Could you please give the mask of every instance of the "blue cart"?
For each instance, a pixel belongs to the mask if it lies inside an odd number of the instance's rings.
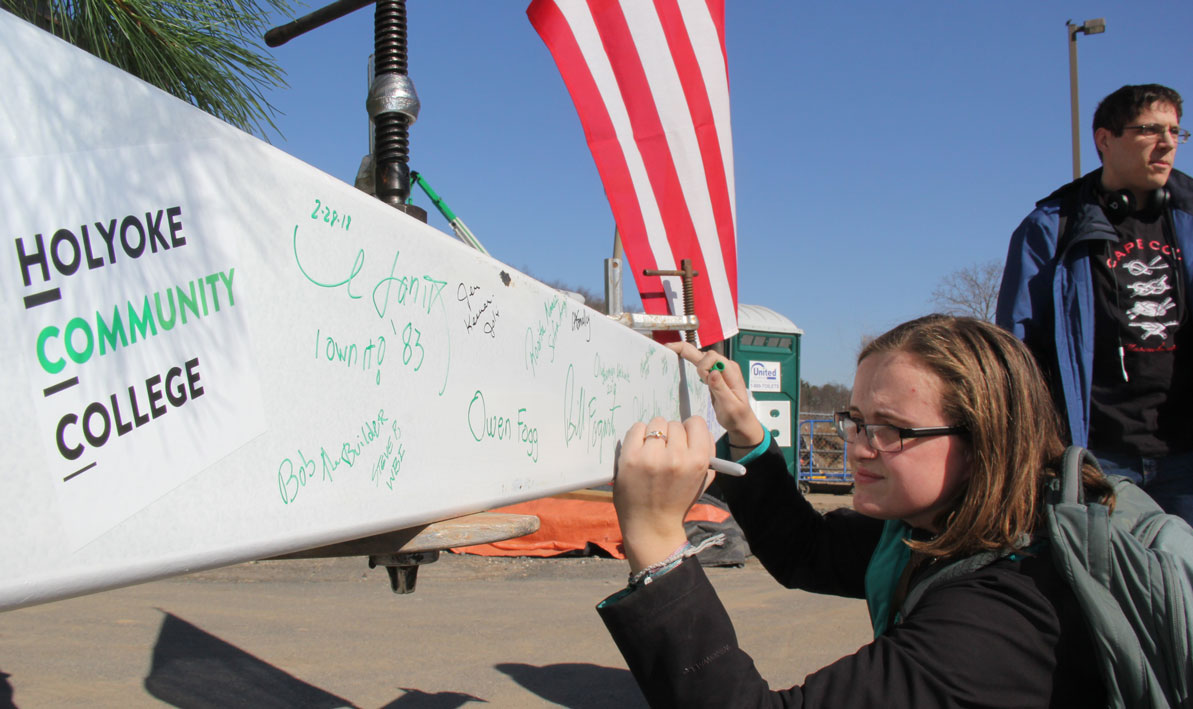
[[[853,475],[848,471],[847,460],[847,443],[837,434],[831,418],[811,418],[800,421],[797,445],[798,465],[798,485],[802,494],[808,494],[814,486],[833,486],[835,492],[851,492],[853,487]]]

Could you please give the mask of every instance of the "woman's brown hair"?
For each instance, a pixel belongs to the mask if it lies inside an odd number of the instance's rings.
[[[1042,375],[1030,351],[1009,333],[987,322],[971,318],[929,315],[898,326],[865,345],[858,358],[859,363],[870,355],[899,351],[914,355],[941,380],[942,412],[950,425],[967,428],[971,475],[954,500],[936,521],[942,532],[933,540],[908,543],[918,552],[941,557],[963,555],[983,550],[1020,548],[1041,522],[1043,479],[1056,465],[1064,451],[1060,422]],[[1087,470],[1085,483],[1104,496],[1110,487],[1099,475]]]

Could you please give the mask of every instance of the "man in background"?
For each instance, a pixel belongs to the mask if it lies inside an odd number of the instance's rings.
[[[1102,167],[1062,187],[1038,203],[1012,236],[997,305],[996,322],[1026,342],[1048,378],[1073,444],[1085,446],[1095,453],[1106,472],[1128,475],[1148,491],[1164,510],[1193,524],[1193,326],[1188,326],[1193,273],[1184,255],[1193,255],[1193,179],[1172,168],[1178,147],[1190,134],[1179,126],[1183,102],[1176,91],[1157,84],[1123,87],[1104,98],[1095,111],[1092,130]]]

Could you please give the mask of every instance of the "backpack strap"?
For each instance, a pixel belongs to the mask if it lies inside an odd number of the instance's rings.
[[[1083,465],[1088,464],[1100,470],[1100,465],[1092,452],[1080,446],[1069,446],[1063,454],[1061,468],[1061,503],[1078,505],[1086,509],[1083,541],[1086,548],[1085,564],[1090,576],[1104,586],[1109,586],[1113,576],[1112,551],[1111,516],[1108,508],[1100,504],[1089,505],[1086,501],[1081,472]]]
[[[1000,550],[981,552],[953,562],[943,564],[928,571],[908,592],[896,617],[896,622],[900,622],[907,617],[925,594],[938,584],[954,579],[984,567],[1002,558],[1016,555],[1015,551]],[[1096,458],[1091,452],[1081,446],[1069,446],[1062,457],[1060,481],[1059,501],[1084,505],[1084,492],[1081,473],[1082,466],[1087,463],[1100,468]],[[1104,560],[1110,551],[1106,544],[1109,537],[1109,518],[1107,514],[1094,517],[1097,528],[1090,534],[1091,556]],[[1098,578],[1104,577],[1110,571],[1096,561],[1090,571]],[[1025,537],[1019,541],[1022,547],[1035,550],[1043,540],[1038,541]],[[1050,492],[1055,496],[1057,491],[1053,488]]]
[[[949,563],[945,563],[931,569],[910,589],[901,606],[895,622],[901,623],[912,611],[924,594],[940,583],[954,579],[984,567],[1006,556],[1008,552],[998,551],[986,551]]]
[[[1081,472],[1083,464],[1089,464],[1100,470],[1100,466],[1095,456],[1088,450],[1080,446],[1068,446],[1063,455],[1061,465],[1061,498],[1060,502],[1078,504],[1084,504],[1085,498]]]

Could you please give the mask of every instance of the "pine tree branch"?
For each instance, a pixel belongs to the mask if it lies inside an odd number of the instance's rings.
[[[270,11],[289,13],[291,0],[0,0],[2,7],[142,79],[246,131],[265,137],[267,129],[279,132],[273,118],[277,111],[265,96],[269,90],[286,87],[282,71],[260,43]]]

